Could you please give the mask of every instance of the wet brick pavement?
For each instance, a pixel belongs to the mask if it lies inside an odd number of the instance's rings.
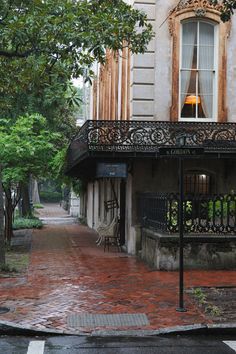
[[[26,276],[21,278],[8,278],[0,279],[0,305],[12,309],[9,313],[0,315],[0,321],[10,321],[22,326],[32,326],[36,329],[51,329],[85,333],[97,330],[124,330],[133,329],[152,330],[181,325],[205,324],[210,322],[185,293],[185,301],[188,312],[184,313],[176,312],[178,300],[178,272],[154,271],[137,258],[116,251],[104,252],[102,247],[97,247],[95,241],[97,236],[95,232],[84,226],[78,224],[50,225],[45,226],[42,230],[34,231],[29,270]],[[149,324],[140,327],[134,326],[123,327],[115,326],[80,327],[76,328],[69,327],[67,317],[74,314],[82,315],[97,314],[146,314]],[[187,271],[185,275],[186,288],[197,286],[219,286],[236,285],[236,271]],[[54,216],[52,211],[50,217]]]

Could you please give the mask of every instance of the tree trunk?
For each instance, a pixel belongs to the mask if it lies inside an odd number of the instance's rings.
[[[40,200],[38,187],[38,183],[36,179],[32,179],[31,184],[32,182],[32,202],[35,204],[40,204]]]
[[[3,194],[3,189],[1,177],[1,164],[0,166],[0,264],[5,264],[5,247],[4,230],[4,211]]]
[[[29,190],[29,184],[24,184],[21,186],[21,190],[22,206],[22,217],[30,217],[32,216],[32,212],[30,203]]]
[[[13,237],[13,215],[14,209],[12,204],[11,189],[9,188],[5,189],[5,230],[5,240],[8,246],[10,246],[12,237]]]

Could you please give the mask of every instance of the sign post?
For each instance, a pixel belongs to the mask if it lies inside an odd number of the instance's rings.
[[[176,310],[179,312],[185,312],[186,310],[184,307],[184,258],[183,254],[184,244],[184,209],[183,211],[184,205],[184,188],[183,167],[183,161],[182,157],[179,157],[179,208],[178,212],[179,226],[179,305]]]
[[[191,147],[185,147],[185,140],[184,143],[177,147],[163,147],[159,148],[159,152],[161,156],[176,158],[178,158],[179,166],[179,205],[178,212],[179,234],[179,305],[176,309],[176,311],[181,312],[186,312],[184,305],[184,256],[183,252],[184,248],[184,168],[183,164],[184,158],[195,157],[204,153],[204,148],[196,147],[197,148]]]

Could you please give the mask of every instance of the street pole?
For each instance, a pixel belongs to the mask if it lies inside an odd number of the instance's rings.
[[[178,214],[179,220],[179,306],[176,310],[179,312],[186,312],[186,310],[184,307],[184,259],[183,255],[184,239],[183,240],[184,234],[184,217],[183,213],[184,199],[184,192],[183,171],[183,158],[179,156],[179,216]]]

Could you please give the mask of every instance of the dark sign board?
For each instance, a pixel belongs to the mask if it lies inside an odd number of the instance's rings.
[[[168,147],[163,147],[158,149],[161,156],[180,157],[184,157],[202,155],[204,152],[204,148],[200,148],[184,147],[172,147],[174,148]]]
[[[101,177],[120,178],[126,178],[127,176],[127,164],[125,163],[97,163],[96,176],[96,177],[101,178]]]

